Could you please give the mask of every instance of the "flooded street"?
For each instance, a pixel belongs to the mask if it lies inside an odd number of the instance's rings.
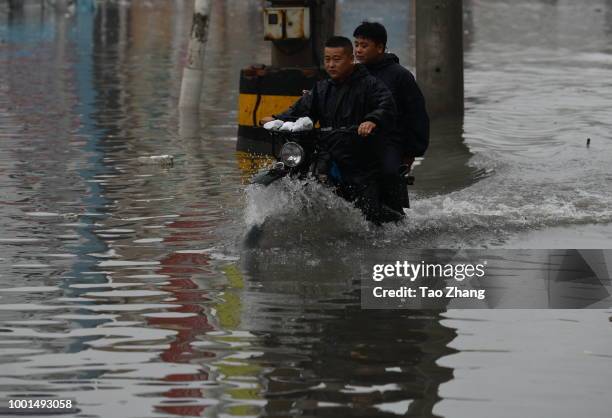
[[[465,118],[433,121],[430,151],[417,167],[409,218],[402,224],[378,229],[366,223],[358,211],[323,190],[314,196],[286,185],[263,191],[246,185],[256,161],[236,152],[238,82],[240,69],[254,63],[269,63],[269,45],[263,39],[259,0],[213,0],[203,99],[199,115],[180,115],[177,106],[193,6],[191,1],[136,0],[128,1],[80,1],[73,14],[59,14],[32,1],[18,14],[0,2],[0,416],[18,414],[8,408],[8,399],[73,399],[75,406],[61,414],[78,417],[234,416],[427,417],[608,417],[611,405],[607,389],[612,376],[612,310],[454,310],[442,311],[361,310],[358,278],[381,252],[400,261],[424,248],[612,248],[612,0],[541,0],[531,1],[464,0]],[[348,36],[364,17],[383,21],[390,34],[389,48],[410,68],[414,68],[411,1],[380,0],[375,11],[367,0],[338,0],[337,32]],[[265,224],[261,240],[255,248],[244,245],[248,229]],[[166,154],[175,157],[171,166],[147,157]]]

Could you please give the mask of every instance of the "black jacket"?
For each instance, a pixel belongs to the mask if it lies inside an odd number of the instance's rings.
[[[424,97],[411,72],[399,64],[398,56],[387,52],[381,61],[366,66],[369,72],[384,83],[391,91],[397,107],[398,118],[394,137],[401,145],[405,152],[412,156],[423,156],[429,144],[429,118],[426,110]]]
[[[321,128],[338,128],[356,126],[366,121],[371,121],[377,124],[376,134],[367,139],[345,134],[343,138],[333,137],[328,141],[333,141],[333,149],[332,156],[349,182],[360,182],[374,175],[378,165],[376,154],[377,142],[395,127],[396,107],[391,93],[384,83],[371,75],[363,65],[357,64],[348,79],[341,83],[336,83],[331,78],[317,82],[311,91],[303,96],[286,111],[274,117],[283,120],[293,120],[299,117],[308,116],[315,122],[319,122]]]
[[[365,121],[371,121],[377,124],[378,132],[383,132],[392,128],[394,124],[396,109],[391,92],[383,83],[370,75],[363,65],[357,64],[352,74],[342,83],[337,83],[330,78],[317,82],[311,91],[303,96],[286,111],[274,117],[283,120],[290,120],[307,115],[315,122],[319,122],[321,127],[337,128],[358,125]]]

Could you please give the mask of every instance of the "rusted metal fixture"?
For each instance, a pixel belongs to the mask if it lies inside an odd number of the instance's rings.
[[[305,40],[310,38],[310,9],[303,7],[297,7],[275,8],[272,7],[264,9],[264,40],[277,41],[291,39],[300,39]]]

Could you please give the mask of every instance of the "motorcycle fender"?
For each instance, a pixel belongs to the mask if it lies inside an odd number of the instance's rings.
[[[267,186],[279,179],[285,176],[288,172],[277,170],[265,170],[255,175],[251,181],[251,184],[259,184]]]

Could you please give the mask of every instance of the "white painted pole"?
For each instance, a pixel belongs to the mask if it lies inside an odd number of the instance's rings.
[[[183,71],[183,75],[179,103],[179,108],[197,110],[199,105],[203,80],[203,71],[205,44],[207,39],[211,4],[210,0],[195,0],[194,5],[194,12],[188,49],[187,63]]]

